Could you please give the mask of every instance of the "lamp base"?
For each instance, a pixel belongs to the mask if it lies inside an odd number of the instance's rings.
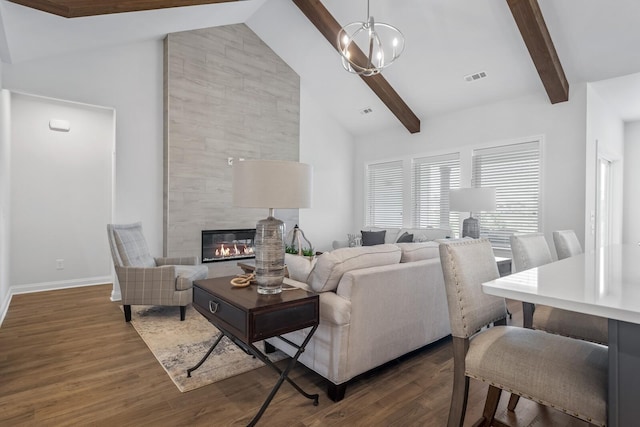
[[[470,237],[476,239],[480,238],[479,223],[478,219],[470,217],[463,221],[462,237]]]
[[[282,283],[284,278],[285,254],[284,234],[285,226],[282,221],[271,216],[267,218],[259,221],[256,225],[256,233],[254,241],[255,249],[255,271],[257,286],[257,292],[260,294],[276,294],[282,292]]]

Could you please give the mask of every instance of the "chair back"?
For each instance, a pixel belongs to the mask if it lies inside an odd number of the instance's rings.
[[[560,260],[583,253],[581,245],[574,230],[560,230],[553,232],[553,239],[558,258]]]
[[[514,233],[510,238],[511,248],[515,271],[518,272],[543,265],[553,261],[549,247],[542,233]]]
[[[459,338],[469,338],[486,325],[506,317],[506,305],[504,299],[486,294],[482,291],[481,283],[499,278],[499,272],[490,242],[486,239],[471,239],[440,244],[439,249],[445,284],[452,335]]]
[[[108,239],[115,267],[126,267],[130,266],[137,267],[156,267],[156,262],[150,253],[142,231],[142,226],[140,222],[129,224],[107,224]]]

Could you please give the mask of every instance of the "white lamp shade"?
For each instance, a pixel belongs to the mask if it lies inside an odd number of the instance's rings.
[[[463,212],[496,211],[496,192],[495,187],[475,187],[473,188],[465,188],[453,189],[449,191],[450,205],[450,210],[454,211]]]
[[[311,207],[312,187],[312,166],[302,163],[290,161],[270,160],[246,160],[233,163],[233,205],[237,207],[254,208],[276,208],[283,209],[306,208]]]

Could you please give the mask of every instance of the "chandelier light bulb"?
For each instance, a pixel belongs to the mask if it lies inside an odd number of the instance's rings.
[[[394,62],[404,50],[404,35],[395,27],[386,23],[376,22],[369,12],[369,0],[367,0],[367,20],[363,22],[354,22],[346,25],[339,31],[337,39],[337,46],[342,58],[343,67],[349,72],[366,76],[376,75]]]

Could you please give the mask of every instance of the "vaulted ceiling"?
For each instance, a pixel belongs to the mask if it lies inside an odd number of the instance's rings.
[[[377,79],[360,78],[344,71],[329,36],[321,30],[328,16],[339,25],[366,19],[366,0],[247,0],[243,1],[223,0],[196,1],[188,0],[16,0],[12,2],[0,0],[0,55],[4,63],[13,63],[151,39],[161,39],[169,32],[244,22],[300,75],[302,86],[355,136],[401,126],[414,133],[430,116],[529,94],[544,96],[551,102],[561,102],[571,96],[571,84],[601,80],[640,72],[640,56],[632,54],[640,42],[640,26],[635,22],[640,14],[640,2],[633,0],[602,1],[598,0],[430,0],[371,0],[371,13],[377,20],[394,24],[406,34],[407,46],[402,56]],[[464,76],[485,72],[486,78],[467,83]],[[67,20],[51,13],[65,16],[87,16]],[[366,107],[374,112],[364,115],[359,112]],[[15,4],[28,4],[50,13]],[[141,12],[141,8],[163,8]],[[322,17],[318,5],[327,11]]]

